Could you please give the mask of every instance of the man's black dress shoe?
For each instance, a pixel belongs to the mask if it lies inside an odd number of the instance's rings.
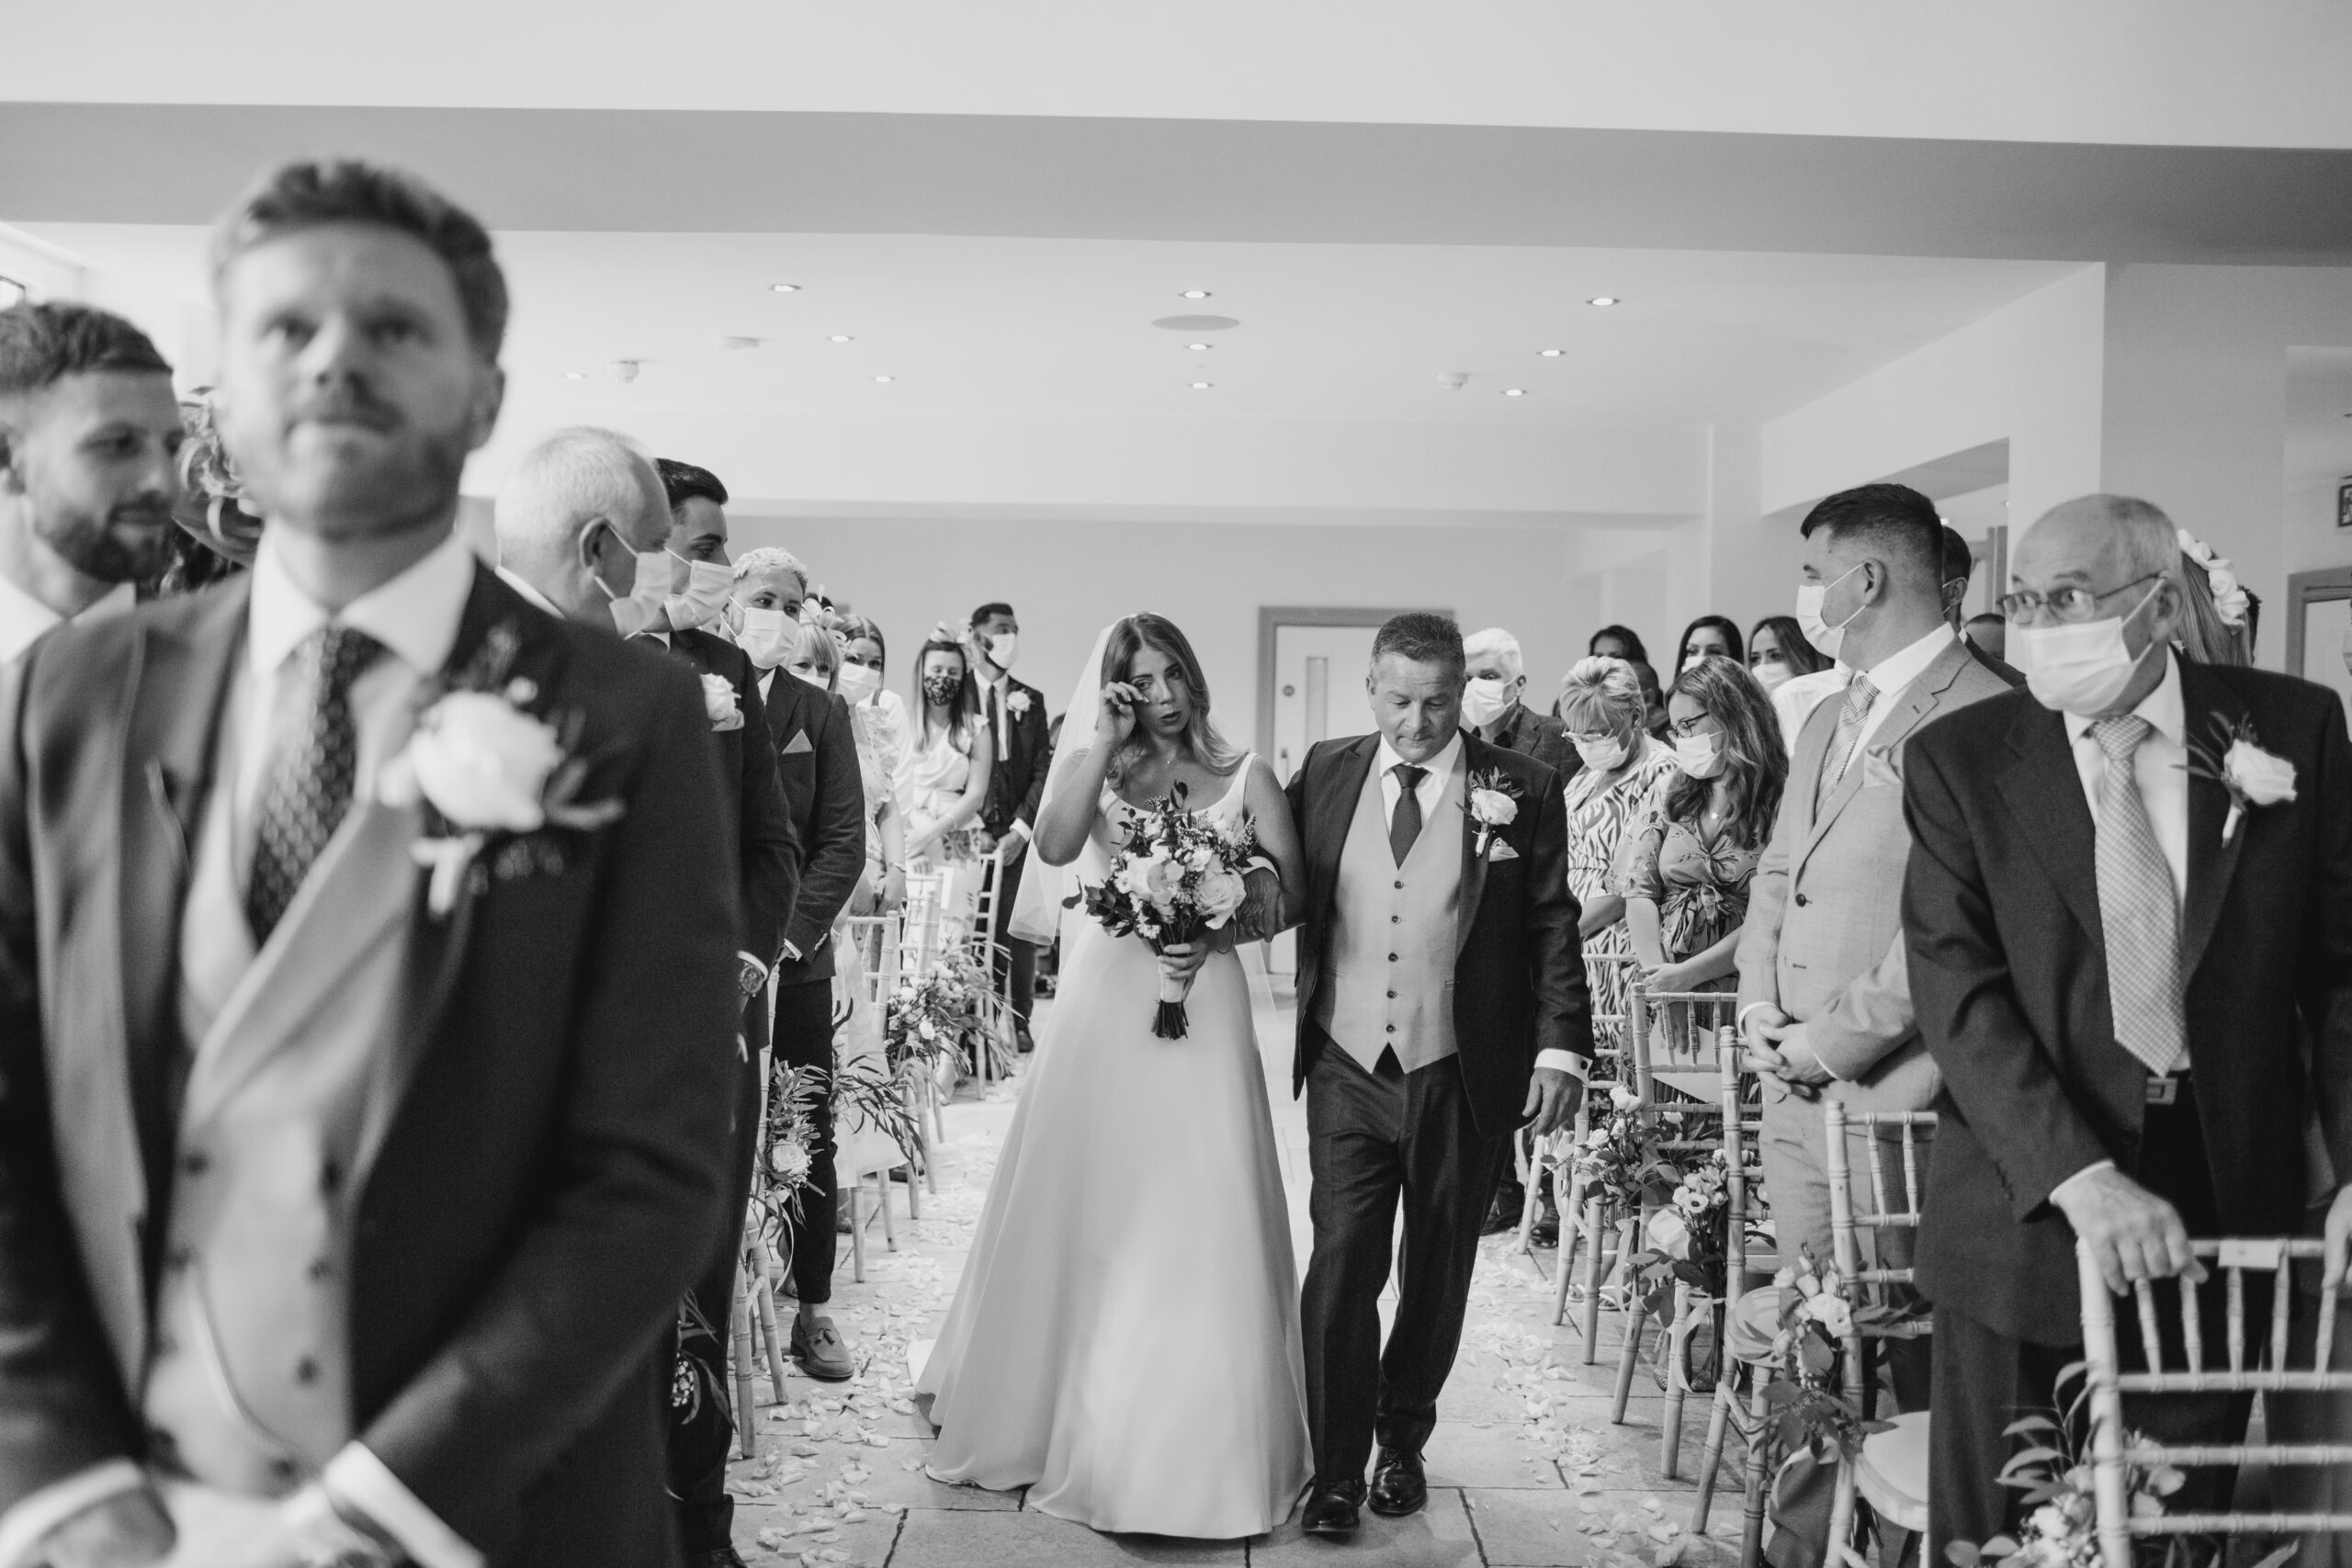
[[[1427,1488],[1421,1458],[1419,1453],[1384,1448],[1378,1452],[1369,1494],[1369,1504],[1374,1512],[1384,1517],[1405,1517],[1421,1509],[1426,1503]]]
[[[744,1560],[732,1545],[693,1554],[691,1558],[692,1568],[749,1568]]]
[[[1336,1482],[1315,1481],[1311,1487],[1302,1513],[1302,1529],[1309,1535],[1335,1538],[1352,1534],[1359,1523],[1359,1508],[1366,1495],[1366,1484],[1361,1478]]]

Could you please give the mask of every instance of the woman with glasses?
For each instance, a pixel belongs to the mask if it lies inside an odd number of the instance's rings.
[[[1626,825],[1674,766],[1674,752],[1645,732],[1646,700],[1632,666],[1611,657],[1588,657],[1572,667],[1564,682],[1559,704],[1566,733],[1583,765],[1566,785],[1565,804],[1568,818],[1566,879],[1582,909],[1580,926],[1595,1015],[1623,1015],[1623,958],[1633,955],[1623,917],[1625,905],[1612,871]],[[1604,1048],[1615,1048],[1620,1042],[1596,1040]]]
[[[1668,694],[1668,712],[1677,769],[1662,783],[1622,847],[1618,881],[1632,947],[1651,990],[1673,992],[1733,989],[1736,979],[1736,955],[1753,873],[1772,829],[1787,773],[1787,757],[1770,700],[1743,667],[1728,658],[1701,658],[1683,670]]]

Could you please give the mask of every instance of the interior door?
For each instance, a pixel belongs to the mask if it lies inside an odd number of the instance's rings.
[[[1325,739],[1366,733],[1373,728],[1363,686],[1376,626],[1275,625],[1273,641],[1274,755],[1269,759],[1276,776],[1286,784],[1312,745]],[[1283,932],[1271,946],[1268,967],[1278,974],[1295,973],[1295,932]]]

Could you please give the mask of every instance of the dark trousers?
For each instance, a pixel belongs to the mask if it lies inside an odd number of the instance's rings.
[[[734,1289],[758,1139],[760,1080],[768,1026],[764,994],[749,998],[742,1019],[744,1057],[735,1088],[726,1202],[722,1206],[721,1235],[713,1237],[713,1256],[686,1298],[687,1331],[669,1337],[666,1364],[674,1369],[669,1448],[670,1487],[688,1555],[729,1545],[734,1505],[725,1487],[728,1459],[736,1430],[728,1410],[727,1358]]]
[[[2020,1491],[1997,1484],[1999,1469],[2021,1446],[2003,1429],[2024,1414],[2054,1415],[2081,1390],[2071,1382],[2061,1396],[2054,1387],[2060,1371],[2083,1358],[2080,1342],[2051,1346],[2024,1343],[1940,1303],[1934,1311],[1930,1504],[1931,1537],[1925,1562],[1942,1564],[1946,1542],[1981,1543],[2014,1529]],[[2192,1092],[2184,1091],[2176,1105],[2147,1107],[2136,1179],[2176,1205],[2192,1238],[2217,1236],[2221,1228]],[[2170,1395],[2124,1399],[2125,1426],[2162,1442],[2221,1444],[2237,1441],[2245,1433],[2253,1401],[2250,1394]],[[2224,1507],[2235,1481],[2231,1470],[2190,1469],[2187,1486],[2166,1504],[2172,1513]],[[2224,1281],[2217,1270],[2199,1292],[2208,1366],[2226,1366]],[[2158,1289],[2164,1364],[2173,1371],[2186,1366],[2177,1288],[2167,1284]],[[2130,1298],[2117,1298],[2117,1349],[2124,1371],[2145,1369],[2147,1359]],[[2267,1278],[2250,1271],[2245,1281],[2250,1357],[2260,1359],[2270,1301]]]
[[[1033,1014],[1038,956],[1036,945],[1012,936],[1010,923],[1028,856],[1035,850],[1024,842],[1021,853],[1008,858],[1002,871],[1002,885],[997,892],[993,916],[993,938],[999,947],[995,976],[999,990],[1009,997],[1011,1009],[1024,1032]]]
[[[1372,1074],[1326,1039],[1306,1082],[1314,1247],[1303,1291],[1302,1312],[1310,1427],[1318,1480],[1342,1481],[1363,1476],[1375,1436],[1383,1447],[1419,1452],[1435,1425],[1437,1400],[1456,1355],[1483,1218],[1510,1144],[1506,1136],[1482,1136],[1473,1121],[1456,1058],[1407,1075],[1389,1053]],[[1390,1275],[1392,1242],[1401,1203],[1404,1240],[1396,1259],[1399,1301],[1385,1349],[1380,1344],[1378,1301]]]
[[[811,1307],[830,1303],[837,1249],[836,1143],[831,1092],[819,1098],[811,1119],[816,1139],[812,1150],[811,1184],[799,1194],[799,1221],[788,1227],[789,1266],[796,1297]],[[833,981],[828,979],[776,988],[775,1050],[779,1068],[808,1067],[820,1069],[830,1077],[834,1066]]]

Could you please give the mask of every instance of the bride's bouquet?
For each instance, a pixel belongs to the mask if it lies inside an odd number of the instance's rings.
[[[1180,783],[1164,797],[1132,814],[1125,846],[1113,857],[1109,879],[1097,886],[1082,885],[1064,907],[1080,904],[1114,936],[1137,935],[1158,954],[1170,946],[1194,942],[1225,926],[1242,906],[1246,892],[1244,874],[1256,853],[1256,828],[1246,816],[1220,829],[1184,809],[1186,788]],[[1190,982],[1162,975],[1153,1032],[1161,1039],[1184,1039],[1188,1027],[1184,1006]]]

